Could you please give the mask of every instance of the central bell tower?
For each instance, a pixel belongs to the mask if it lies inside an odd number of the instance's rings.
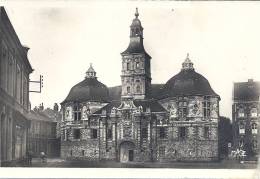
[[[150,97],[151,91],[151,78],[150,61],[151,57],[145,50],[143,44],[143,28],[141,22],[138,18],[139,15],[137,7],[136,9],[135,16],[130,27],[130,42],[128,47],[125,51],[121,53],[122,59],[122,66],[121,77],[122,89],[121,98],[146,99]]]

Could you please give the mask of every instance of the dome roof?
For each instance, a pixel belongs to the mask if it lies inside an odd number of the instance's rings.
[[[92,67],[91,65],[90,68],[87,72],[86,79],[72,87],[68,95],[64,101],[61,103],[72,102],[81,102],[90,101],[103,102],[107,102],[109,99],[109,91],[106,85],[98,81],[95,75],[96,73]]]
[[[193,63],[190,61],[188,55],[185,61],[182,65],[183,67],[181,71],[170,79],[166,83],[163,88],[163,98],[169,97],[186,96],[195,95],[210,96],[214,96],[219,98],[219,95],[215,93],[213,89],[211,87],[207,79],[200,74],[196,72],[195,71],[193,67]]]
[[[134,18],[136,19],[133,19],[131,26],[132,27],[136,26],[141,27],[143,26],[141,26],[141,22],[138,18]]]

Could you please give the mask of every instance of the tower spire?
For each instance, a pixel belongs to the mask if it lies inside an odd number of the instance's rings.
[[[193,63],[191,61],[189,57],[189,53],[188,52],[185,60],[182,64],[182,70],[190,70],[188,69],[193,70],[194,68],[193,67]]]
[[[139,14],[137,6],[136,8],[135,17],[138,18]]]

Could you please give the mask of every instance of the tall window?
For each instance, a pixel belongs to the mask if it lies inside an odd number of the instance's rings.
[[[251,118],[252,117],[257,117],[257,108],[252,108],[250,111]]]
[[[130,86],[127,86],[127,93],[130,93]]]
[[[244,141],[245,140],[241,139],[239,141],[239,148],[243,148],[244,146]]]
[[[125,64],[127,65],[127,70],[130,70],[130,63]]]
[[[239,125],[239,134],[245,134],[245,125],[242,121]]]
[[[74,129],[73,132],[74,139],[80,139],[80,129]]]
[[[23,84],[23,103],[24,107],[28,108],[27,107],[27,99],[28,95],[27,97],[28,92],[27,81],[26,77],[24,77]]]
[[[204,128],[204,138],[209,138],[209,127],[207,126],[205,127]]]
[[[239,108],[238,113],[238,117],[244,117],[245,116],[244,109],[243,108]]]
[[[81,120],[81,111],[78,104],[75,104],[74,109],[74,120],[76,121]]]
[[[110,128],[108,129],[107,130],[107,139],[112,139],[112,129]]]
[[[140,65],[140,63],[138,62],[136,62],[136,69],[139,69]]]
[[[97,129],[92,129],[92,130],[91,134],[92,133],[91,137],[92,139],[96,139],[97,137]]]
[[[165,155],[165,146],[160,146],[159,149],[159,157],[164,157]]]
[[[253,140],[252,142],[252,146],[255,151],[257,148],[257,140]]]
[[[179,127],[179,137],[182,139],[186,138],[187,134],[186,133],[186,127]]]
[[[179,116],[182,117],[186,117],[187,115],[187,101],[185,99],[181,98],[180,100],[179,98],[179,104],[178,102],[179,110],[178,108],[179,114]]]
[[[210,117],[210,97],[209,96],[205,96],[204,98],[203,105],[203,113],[205,118]]]
[[[21,103],[21,71],[19,65],[17,65],[16,77],[17,81],[16,94],[17,101]]]
[[[159,133],[159,137],[162,139],[166,138],[166,129],[167,128],[163,127],[158,128],[160,129]]]
[[[7,50],[6,46],[2,43],[1,46],[2,44],[2,53],[0,57],[1,58],[0,61],[0,72],[1,70],[0,77],[0,86],[4,89],[6,90],[7,88],[7,66],[6,68],[7,60]]]
[[[13,95],[13,67],[14,63],[13,65],[13,59],[11,59],[13,58],[9,59],[8,72],[8,89],[7,90],[10,95]]]
[[[141,90],[140,85],[137,85],[136,90],[137,93],[141,93]]]
[[[252,134],[257,134],[257,124],[255,123],[253,123],[251,127],[252,127]]]
[[[148,132],[147,128],[142,128],[141,133],[142,134],[142,138],[148,138]]]

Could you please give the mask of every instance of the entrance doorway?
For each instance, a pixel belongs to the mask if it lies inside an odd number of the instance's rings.
[[[134,150],[135,146],[134,143],[127,141],[120,144],[120,162],[126,163],[127,162],[134,161]]]
[[[129,150],[129,161],[133,161],[134,157],[134,153],[133,150]]]

